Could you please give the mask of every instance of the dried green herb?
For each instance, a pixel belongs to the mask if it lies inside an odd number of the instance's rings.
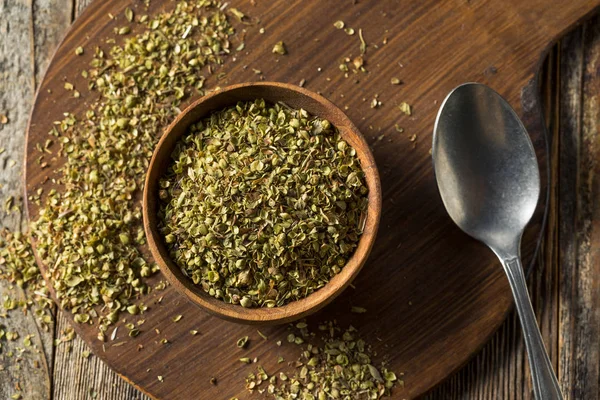
[[[132,22],[134,18],[134,13],[132,9],[128,7],[125,11],[125,15],[126,19],[130,22]]]
[[[259,330],[257,330],[258,335],[264,340],[268,340],[268,337]]]
[[[237,341],[237,347],[241,348],[245,348],[249,340],[249,337],[247,336],[245,336],[241,338]]]
[[[275,44],[272,50],[273,53],[276,54],[283,55],[287,54],[287,51],[285,45],[283,41],[279,41],[279,42]]]
[[[316,335],[308,329],[306,324],[296,326],[297,332],[292,336],[306,339],[309,343],[304,347],[300,348],[298,360],[290,365],[294,370],[286,372],[282,371],[271,376],[260,365],[255,373],[250,373],[246,379],[246,388],[251,392],[267,393],[277,400],[285,400],[294,398],[319,400],[332,399],[378,399],[391,395],[391,391],[397,383],[402,385],[395,373],[382,364],[379,368],[375,367],[372,358],[374,353],[370,346],[361,338],[358,331],[353,326],[342,332],[335,322],[327,322],[319,325],[321,344],[317,345]],[[280,356],[278,363],[284,362]]]
[[[401,80],[399,78],[395,77],[394,77],[392,78],[391,79],[391,84],[394,85],[399,85],[401,84]]]
[[[357,56],[359,57],[355,57],[352,61],[352,63],[356,70],[360,70],[362,69],[365,62],[364,58],[361,56]]]
[[[237,9],[232,7],[232,8],[229,9],[230,13],[236,17],[240,22],[244,19],[245,15],[245,14]]]
[[[140,18],[140,33],[124,38],[121,46],[109,44],[109,49],[95,48],[88,72],[88,87],[98,99],[88,107],[86,112],[76,117],[69,114],[62,120],[56,122],[50,134],[60,146],[59,154],[64,160],[57,188],[42,196],[40,214],[31,226],[40,258],[48,268],[61,307],[71,311],[76,321],[98,325],[100,340],[105,340],[108,326],[118,322],[120,312],[143,312],[142,307],[134,308],[140,296],[151,291],[145,280],[157,270],[157,266],[147,262],[136,247],[145,243],[139,200],[146,169],[154,147],[163,129],[178,112],[182,100],[191,94],[202,94],[205,78],[230,50],[229,38],[234,32],[220,3],[209,1],[181,1],[173,9],[154,16]],[[128,34],[131,29],[127,26],[119,29],[117,33]],[[134,16],[125,10],[127,20]]]
[[[402,113],[403,111],[403,113],[408,116],[412,115],[412,108],[408,103],[404,102],[402,102],[398,107]]]
[[[186,275],[209,294],[226,302],[249,307],[275,307],[305,297],[326,284],[344,266],[356,247],[366,218],[367,188],[356,152],[327,120],[311,116],[304,110],[294,110],[282,104],[269,105],[262,99],[221,110],[192,125],[173,151],[171,165],[160,183],[160,228],[172,258]]]
[[[375,95],[375,96],[372,100],[370,104],[370,107],[373,108],[379,108],[382,104],[383,103],[379,100],[377,95]]]
[[[4,204],[4,211],[8,213],[9,212],[12,210],[14,203],[14,198],[13,196],[9,196],[5,199]]]
[[[367,44],[363,36],[362,29],[359,29],[360,48],[360,52],[362,56],[363,55],[366,53],[367,49]]]

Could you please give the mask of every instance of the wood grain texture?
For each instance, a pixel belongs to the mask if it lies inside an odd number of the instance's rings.
[[[384,339],[375,349],[383,352],[386,344],[393,368],[406,373],[406,384],[396,395],[409,398],[419,395],[460,366],[490,336],[503,319],[510,305],[510,293],[502,272],[487,250],[459,234],[443,212],[433,183],[428,152],[432,124],[439,100],[459,82],[475,80],[490,84],[514,104],[530,128],[543,166],[546,160],[541,132],[531,128],[538,119],[537,108],[522,88],[531,87],[542,52],[551,40],[593,9],[595,2],[573,1],[553,10],[546,2],[477,2],[403,3],[391,2],[359,3],[350,7],[338,2],[324,9],[317,3],[259,3],[251,12],[261,17],[266,35],[247,35],[247,49],[242,62],[225,64],[229,83],[258,79],[252,72],[241,67],[247,64],[260,69],[268,79],[292,82],[307,79],[309,88],[318,88],[326,96],[349,105],[348,114],[371,141],[378,165],[383,166],[384,223],[369,264],[355,282],[359,290],[346,293],[318,318],[337,316],[343,324],[352,321],[369,336]],[[91,342],[93,350],[117,370],[158,398],[233,396],[246,397],[239,378],[245,374],[243,367],[235,365],[236,354],[225,353],[237,337],[249,332],[248,328],[219,321],[201,313],[168,288],[162,306],[153,307],[145,322],[171,336],[172,345],[160,347],[152,331],[143,332],[137,340],[104,350],[93,338],[96,329],[78,326],[80,333]],[[92,4],[78,21],[50,67],[43,86],[60,93],[61,79],[70,70],[82,69],[85,58],[74,60],[74,46],[108,36],[116,22],[101,18],[109,11],[118,16],[128,2],[100,2]],[[360,86],[342,77],[337,69],[338,59],[357,51],[358,42],[337,35],[330,24],[338,18],[363,29],[369,43],[380,43],[386,35],[390,39],[384,50],[370,52],[371,73],[361,78]],[[64,97],[50,99],[44,94],[38,98],[32,121],[28,154],[33,155],[34,141],[43,139],[51,121],[57,119],[56,110],[80,112],[78,105]],[[291,54],[276,64],[264,44],[284,40]],[[251,352],[262,357],[267,368],[273,370],[271,344],[259,343]],[[397,120],[418,137],[416,149],[406,137],[392,136]],[[534,251],[540,218],[530,229],[523,246],[526,255]],[[405,99],[414,105],[415,115],[405,120],[392,107]],[[372,111],[362,100],[378,93],[386,106]],[[348,313],[350,303],[363,305],[374,311],[358,318]],[[43,176],[33,168],[27,170],[28,186],[32,190]],[[223,383],[215,388],[208,385],[207,364]],[[198,327],[204,336],[194,342],[184,336],[189,329]],[[389,85],[389,79],[398,73],[406,81],[400,90]],[[390,135],[385,146],[374,142],[381,131]],[[169,321],[176,313],[188,316],[175,326]],[[282,336],[286,328],[272,328],[269,336]],[[135,344],[144,344],[145,351],[137,352]],[[165,383],[157,382],[157,374],[165,376]],[[304,58],[302,67],[296,67],[298,58]],[[91,39],[81,35],[84,26]],[[320,42],[305,40],[309,37],[320,38]],[[152,305],[152,296],[144,301]]]

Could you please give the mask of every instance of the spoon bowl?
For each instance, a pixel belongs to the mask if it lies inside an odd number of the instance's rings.
[[[497,93],[483,85],[466,83],[453,90],[443,103],[435,125],[432,151],[437,182],[442,199],[450,216],[461,229],[471,236],[489,245],[494,249],[502,249],[513,244],[515,232],[522,232],[534,213],[540,194],[540,176],[534,148],[524,126],[510,105]]]

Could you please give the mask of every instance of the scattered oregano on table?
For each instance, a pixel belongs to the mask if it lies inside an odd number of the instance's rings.
[[[53,320],[51,310],[53,302],[50,298],[47,287],[36,262],[28,235],[19,232],[15,232],[5,229],[0,229],[0,279],[15,287],[22,289],[25,298],[9,288],[8,292],[2,293],[0,309],[8,312],[19,309],[26,311],[31,310],[37,318],[42,329],[47,330],[49,325]]]
[[[366,217],[368,191],[356,152],[329,121],[289,107],[284,104],[269,104],[260,99],[250,102],[243,102],[214,113],[191,126],[172,154],[172,164],[160,182],[160,228],[172,257],[185,274],[209,294],[228,303],[239,304],[245,307],[275,307],[303,298],[322,287],[343,268],[358,244]]]
[[[82,72],[89,81],[88,88],[98,96],[83,115],[69,115],[57,122],[50,133],[60,145],[60,154],[65,160],[57,180],[58,189],[49,192],[40,200],[42,205],[39,215],[31,226],[39,255],[46,266],[61,307],[72,312],[77,323],[99,323],[99,338],[105,340],[107,327],[119,320],[119,315],[150,290],[144,279],[157,271],[157,266],[146,261],[136,246],[146,243],[141,221],[140,196],[148,163],[163,128],[178,114],[182,99],[194,93],[202,93],[205,76],[224,61],[222,56],[230,52],[229,38],[234,33],[221,4],[213,1],[200,0],[177,3],[175,9],[155,16],[141,15],[137,21],[142,27],[140,33],[131,36],[123,30],[125,39],[122,45],[111,44],[108,52],[99,48],[84,50],[94,54],[90,70]]]

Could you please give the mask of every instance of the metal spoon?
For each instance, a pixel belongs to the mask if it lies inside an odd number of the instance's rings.
[[[535,398],[539,400],[563,399],[540,333],[528,293],[524,274],[520,259],[520,242],[525,227],[534,213],[540,192],[540,178],[536,156],[529,135],[515,112],[501,96],[485,85],[469,83],[455,88],[442,103],[435,125],[433,140],[433,162],[438,187],[444,204],[451,218],[464,232],[486,244],[499,258],[507,275],[512,290],[523,331],[530,364]]]

